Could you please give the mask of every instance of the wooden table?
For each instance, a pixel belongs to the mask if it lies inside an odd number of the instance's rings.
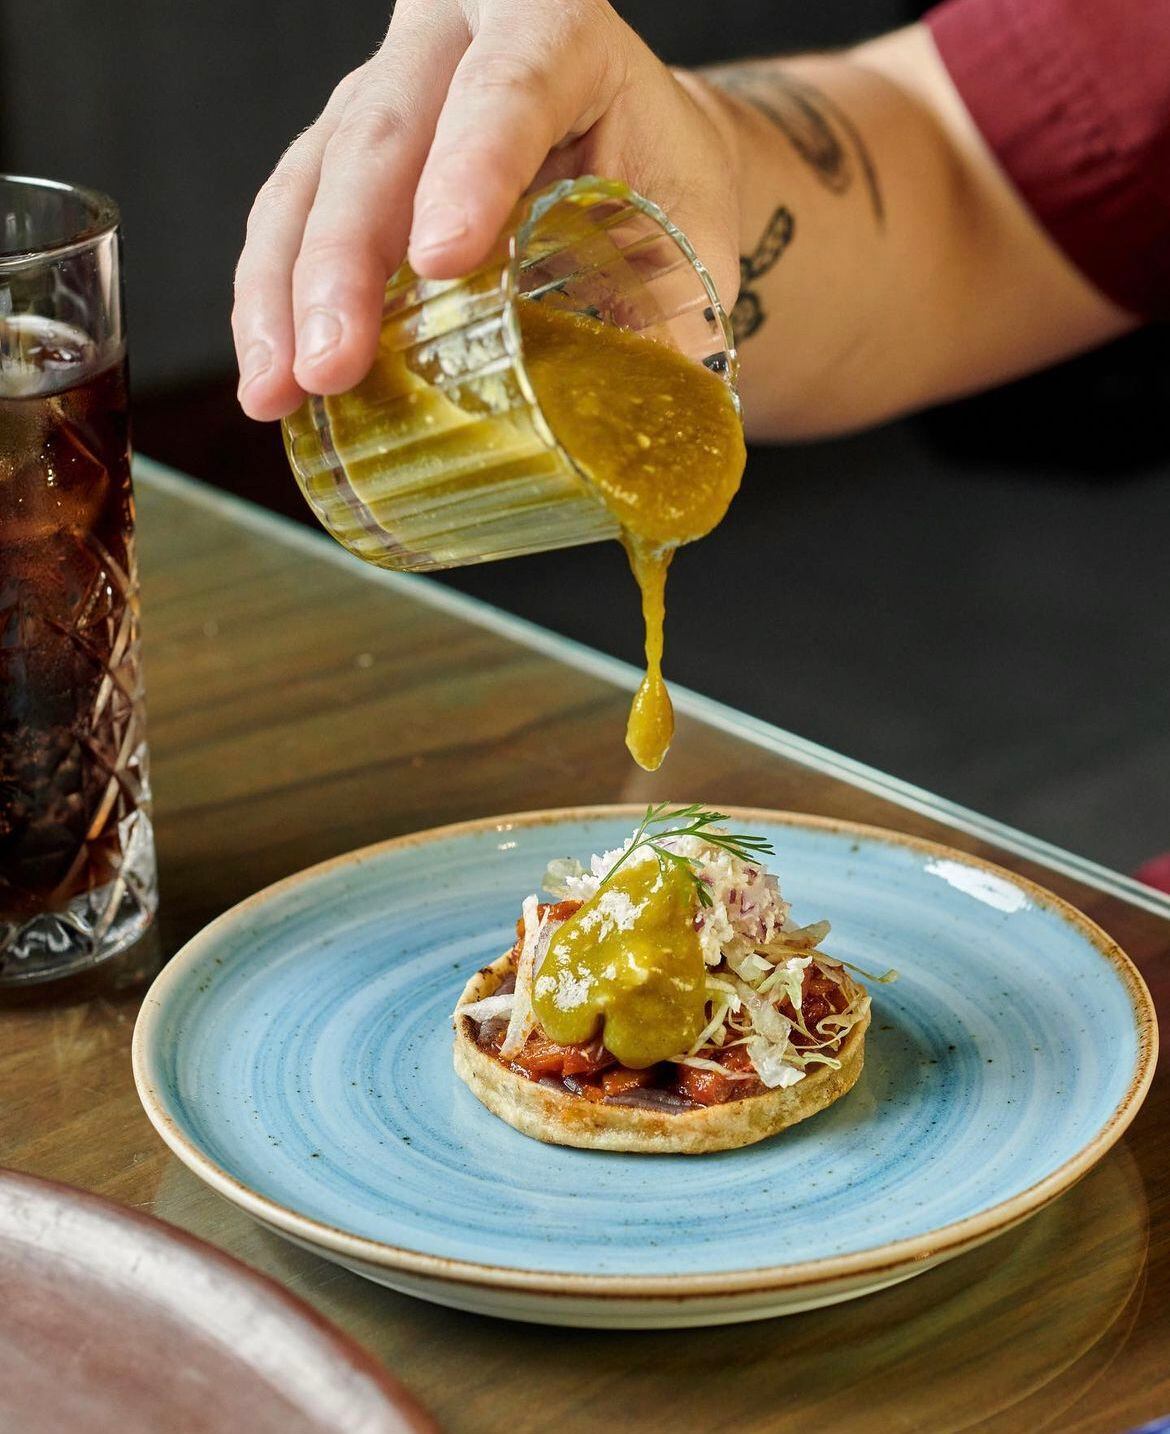
[[[221,910],[282,875],[356,846],[433,824],[533,807],[663,799],[763,805],[850,817],[939,838],[1022,871],[1068,897],[1113,934],[1139,964],[1163,1011],[1170,1010],[1170,902],[1126,880],[693,695],[678,694],[679,735],[663,771],[651,777],[632,768],[621,743],[632,670],[428,583],[369,570],[320,537],[141,462],[138,471],[150,722],[162,891],[160,950],[166,956]],[[139,1110],[128,1050],[143,977],[158,958],[142,954],[78,989],[8,1003],[0,1013],[0,1162],[147,1208],[275,1275],[385,1360],[452,1431],[751,1430],[947,1431],[956,1429],[1118,1431],[1170,1410],[1170,1084],[1164,1069],[1126,1140],[1079,1186],[1023,1228],[935,1271],[868,1299],[779,1321],[672,1334],[573,1331],[514,1325],[432,1307],[365,1282],[271,1235],[204,1187],[170,1156]]]

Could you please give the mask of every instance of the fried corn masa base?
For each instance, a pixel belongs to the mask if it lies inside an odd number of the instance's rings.
[[[461,1007],[491,995],[515,968],[511,951],[475,973],[465,987],[455,1011],[454,1066],[457,1074],[487,1109],[525,1135],[547,1143],[615,1152],[654,1154],[700,1154],[742,1147],[767,1138],[827,1108],[852,1088],[863,1070],[865,1034],[871,1017],[869,1011],[848,1033],[837,1055],[840,1067],[816,1066],[797,1084],[726,1103],[669,1113],[596,1102],[539,1084],[514,1071],[477,1044],[475,1021],[460,1014]],[[862,994],[860,987],[846,977],[851,993]]]

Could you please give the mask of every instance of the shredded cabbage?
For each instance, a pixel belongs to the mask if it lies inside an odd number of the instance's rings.
[[[719,1073],[730,1079],[751,1079],[753,1071],[768,1088],[783,1088],[802,1080],[811,1065],[839,1066],[837,1055],[849,1032],[867,1015],[871,999],[847,973],[859,969],[818,949],[831,932],[828,920],[796,925],[776,879],[758,860],[742,858],[705,842],[701,836],[664,838],[663,845],[690,859],[711,900],[695,913],[694,921],[707,968],[707,1021],[690,1048],[673,1058],[674,1063]],[[502,1054],[516,1053],[537,1021],[532,1009],[532,983],[553,932],[543,928],[529,940],[536,918],[529,919],[536,897],[525,902],[525,938],[518,964],[515,998],[507,1009],[509,1025]],[[555,898],[588,901],[630,846],[632,837],[621,847],[592,857],[587,867],[573,858],[551,861],[542,885]],[[844,1010],[830,1012],[809,1029],[803,1009],[804,984],[810,968],[834,983],[847,999]],[[735,1044],[745,1047],[752,1069],[737,1072],[712,1058]],[[633,853],[627,866],[657,859],[648,846]],[[874,976],[858,973],[879,982],[895,978],[895,972]]]
[[[542,882],[542,888],[549,894],[560,899],[568,899],[577,896],[577,888],[588,875],[580,862],[573,858],[559,858],[549,863]]]
[[[716,1061],[696,1056],[688,1055],[680,1058],[674,1063],[715,1072],[731,1080],[752,1078],[751,1072],[731,1070]]]
[[[747,1050],[753,1066],[763,1083],[770,1088],[780,1088],[792,1085],[803,1079],[805,1071],[787,1062],[787,1046],[771,1042],[761,1034],[748,1039]]]

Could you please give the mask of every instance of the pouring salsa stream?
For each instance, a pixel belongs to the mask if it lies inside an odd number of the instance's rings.
[[[706,535],[722,519],[739,486],[745,462],[743,432],[732,394],[718,377],[678,352],[643,337],[582,315],[523,300],[517,308],[528,371],[553,433],[585,473],[622,527],[622,540],[641,592],[645,629],[646,674],[631,707],[625,742],[636,762],[648,771],[659,768],[674,733],[673,709],[662,675],[666,572],[677,547]]]
[[[662,673],[666,576],[676,549],[705,535],[719,522],[738,488],[746,460],[728,328],[705,270],[662,212],[615,182],[588,178],[561,184],[536,197],[500,242],[508,252],[457,283],[420,281],[405,267],[388,285],[378,352],[368,375],[347,394],[311,397],[283,423],[286,451],[302,491],[327,529],[351,551],[382,567],[419,572],[616,536],[622,542],[641,592],[647,671],[632,703],[625,740],[632,756],[647,771],[660,766],[673,735],[674,717]]]

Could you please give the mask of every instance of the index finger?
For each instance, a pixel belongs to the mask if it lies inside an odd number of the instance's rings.
[[[485,258],[512,209],[555,146],[588,130],[611,104],[623,78],[615,15],[600,6],[532,6],[529,0],[507,0],[487,8],[483,24],[454,73],[417,188],[409,248],[411,267],[428,278],[453,278],[468,272]]]
[[[317,393],[338,393],[363,379],[376,352],[385,284],[404,256],[415,186],[451,76],[469,38],[460,6],[449,3],[408,4],[400,0],[384,47],[367,66],[348,101],[322,156],[319,179],[292,273],[292,298],[296,336],[295,377],[302,388]]]
[[[304,226],[316,192],[322,156],[357,75],[348,76],[336,87],[320,117],[288,147],[258,193],[248,217],[245,240],[235,272],[235,297],[231,320],[240,374],[238,398],[248,416],[264,421],[283,417],[297,406],[304,396],[292,373],[294,346],[290,281]]]

